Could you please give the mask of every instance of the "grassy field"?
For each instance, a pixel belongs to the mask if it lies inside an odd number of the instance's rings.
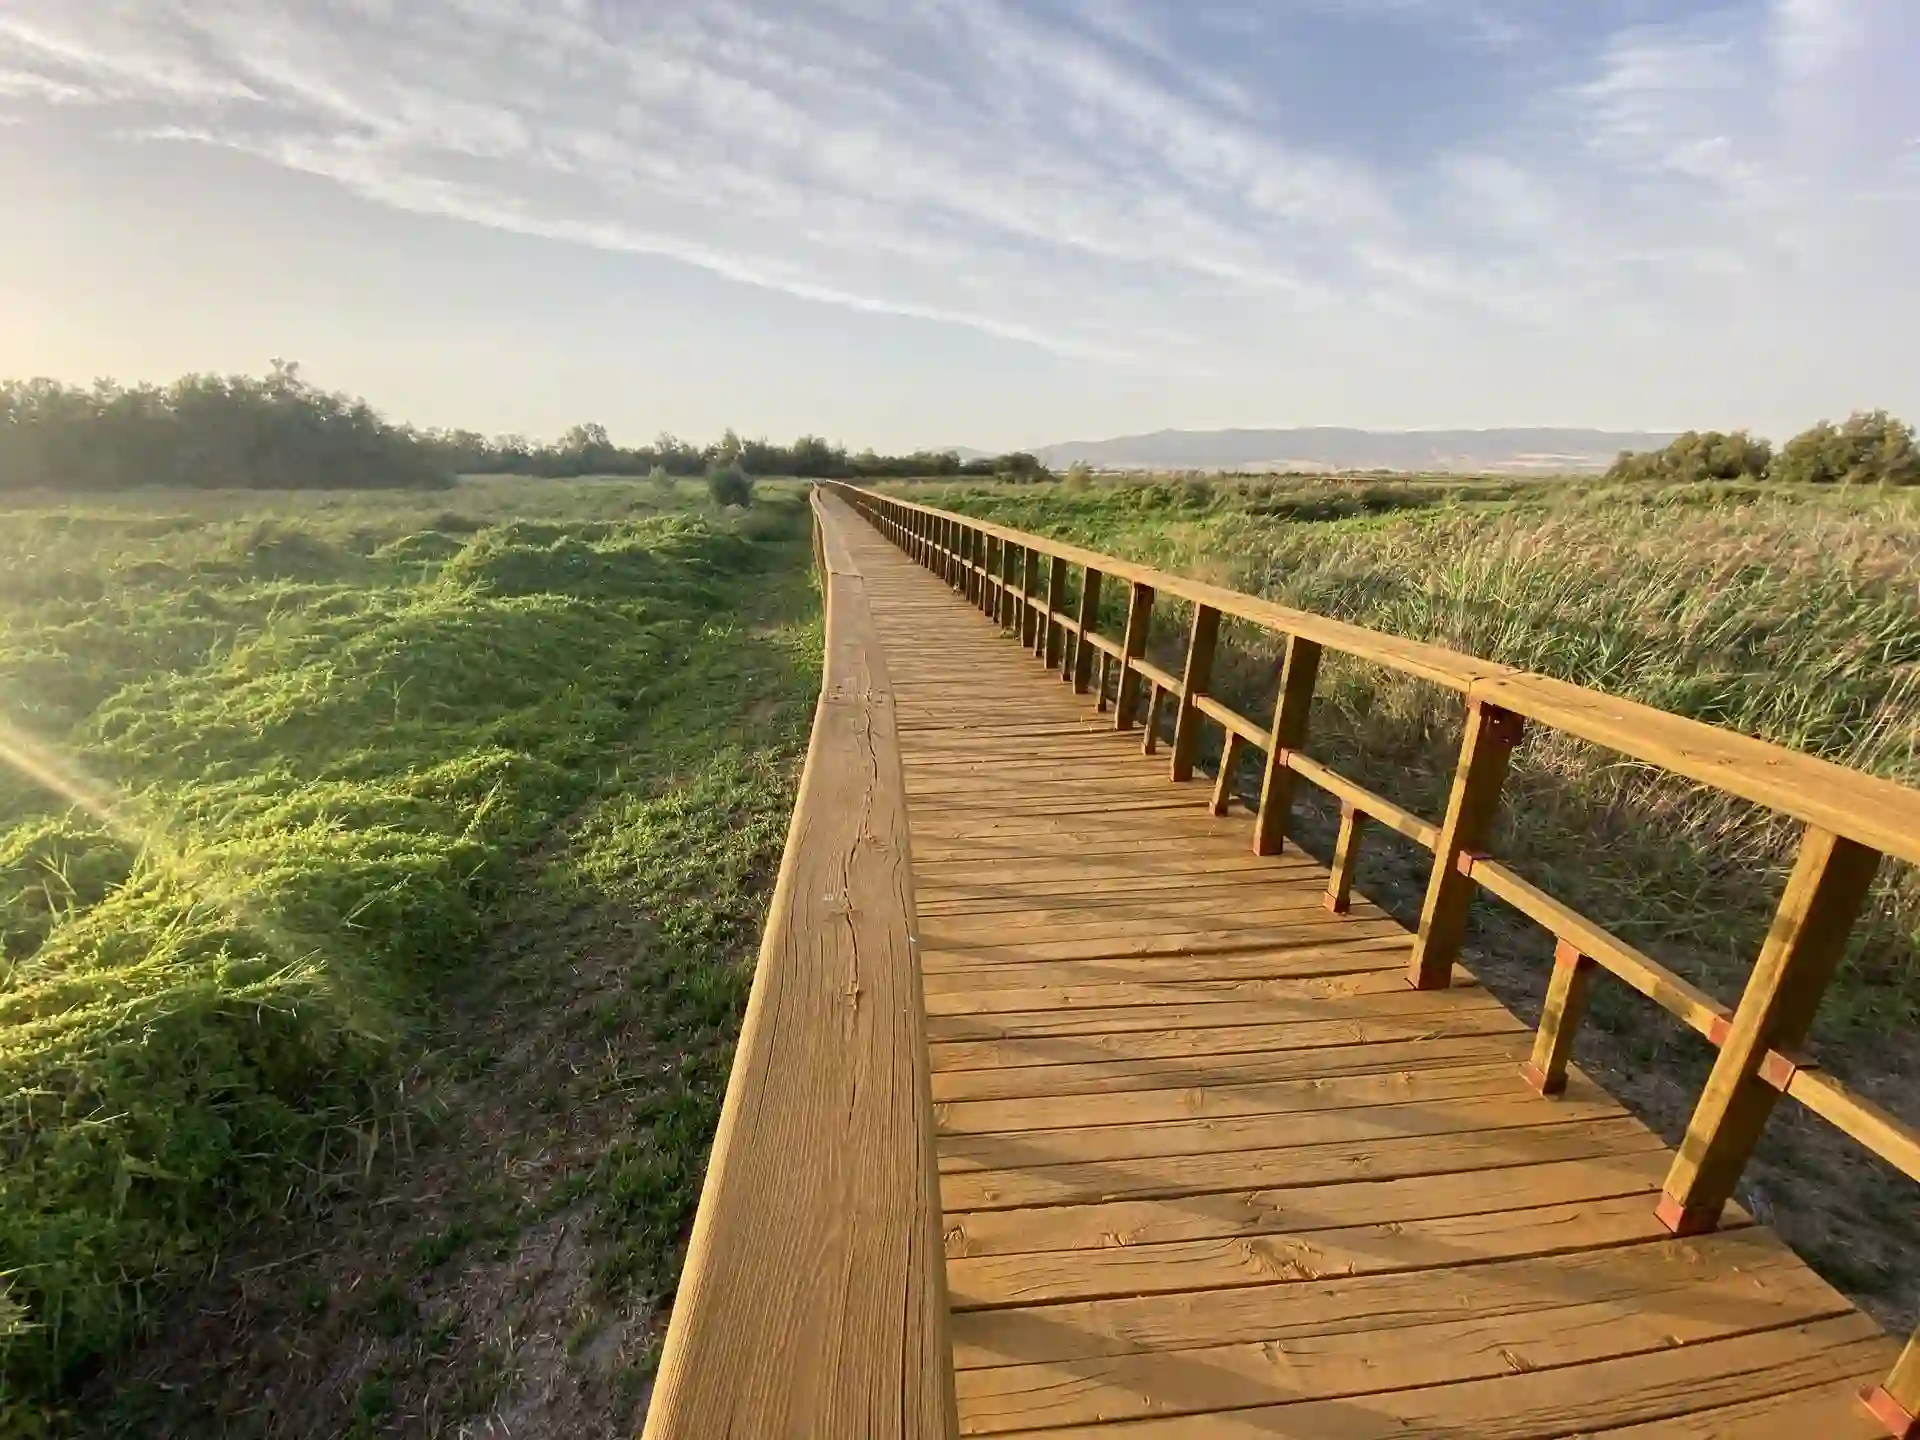
[[[725,1073],[816,687],[819,636],[800,492],[768,486],[751,512],[714,515],[696,490],[626,482],[474,481],[435,494],[161,494],[67,505],[16,496],[0,520],[0,1148],[0,1433],[436,1434],[468,1417],[566,1415],[572,1434],[626,1434],[642,1400]]]
[[[1007,486],[900,486],[898,493],[1586,685],[1920,785],[1920,497],[1905,493],[1719,486],[1610,488],[1589,481],[1323,480],[1284,478]],[[1535,733],[1517,758],[1497,849],[1548,889],[1731,1001],[1737,997],[1779,894],[1795,833],[1766,815],[1550,733]],[[1833,1132],[1783,1111],[1744,1194],[1838,1282],[1893,1321],[1910,1324],[1920,1304],[1920,1278],[1904,1262],[1917,1238],[1912,1187]],[[1920,876],[1891,864],[1816,1031],[1822,1060],[1895,1110],[1920,1120]],[[1310,746],[1330,764],[1433,819],[1443,811],[1459,730],[1459,705],[1430,688],[1329,656],[1316,697]],[[1581,1056],[1672,1136],[1685,1124],[1709,1058],[1703,1043],[1621,986],[1601,986]],[[1482,901],[1475,964],[1510,1002],[1532,1013],[1545,986],[1547,942],[1534,928]],[[1231,624],[1223,631],[1224,687],[1257,715],[1270,713],[1277,659],[1272,639]],[[1391,835],[1377,838],[1361,883],[1414,909],[1425,869]],[[1184,646],[1185,615],[1159,606],[1153,648],[1176,661]],[[1107,629],[1117,634],[1123,596],[1107,595]]]

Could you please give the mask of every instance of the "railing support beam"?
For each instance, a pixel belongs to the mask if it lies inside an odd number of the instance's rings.
[[[1128,613],[1123,642],[1123,657],[1116,699],[1115,729],[1123,731],[1131,729],[1142,678],[1132,662],[1144,657],[1149,639],[1151,616],[1155,595],[1153,587],[1141,582],[1134,582],[1130,588]]]
[[[1766,939],[1666,1181],[1657,1215],[1678,1236],[1713,1230],[1756,1145],[1779,1093],[1758,1074],[1769,1050],[1790,1051],[1805,1041],[1821,996],[1843,956],[1850,930],[1865,902],[1881,856],[1876,851],[1812,825],[1804,833],[1799,854]]]
[[[1528,1084],[1544,1097],[1564,1093],[1574,1040],[1588,1004],[1592,983],[1599,970],[1597,962],[1568,941],[1557,941],[1554,965],[1530,1060],[1521,1069]]]
[[[1432,871],[1409,964],[1409,983],[1422,990],[1447,988],[1462,944],[1475,885],[1461,869],[1461,856],[1483,851],[1490,840],[1512,751],[1523,735],[1523,721],[1516,715],[1480,700],[1469,704],[1462,748],[1451,791],[1448,809],[1436,846]]]
[[[1072,676],[1075,693],[1085,694],[1090,690],[1092,683],[1092,666],[1096,648],[1089,643],[1087,637],[1095,631],[1101,585],[1101,571],[1086,567],[1083,571],[1078,617],[1079,634],[1074,638]]]
[[[1253,850],[1258,855],[1279,854],[1290,826],[1295,776],[1286,763],[1288,753],[1304,745],[1322,651],[1320,644],[1290,634],[1286,641],[1281,676],[1270,735],[1254,837]]]
[[[1183,694],[1177,708],[1170,771],[1172,781],[1182,783],[1192,780],[1202,717],[1194,702],[1207,691],[1210,684],[1221,615],[1218,609],[1204,605],[1195,605],[1183,682]]]

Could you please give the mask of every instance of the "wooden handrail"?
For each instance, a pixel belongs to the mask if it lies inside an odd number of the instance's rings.
[[[957,1435],[941,1223],[905,799],[886,667],[862,580],[839,529],[850,517],[840,503],[815,494],[813,502],[826,627],[823,685],[792,821],[644,1435],[650,1440],[846,1436],[946,1440]]]
[[[1483,887],[1547,929],[1557,941],[1556,964],[1527,1078],[1545,1097],[1559,1093],[1592,973],[1603,967],[1718,1046],[1719,1056],[1662,1194],[1659,1217],[1678,1234],[1715,1225],[1777,1096],[1790,1096],[1914,1178],[1920,1178],[1920,1130],[1852,1094],[1798,1052],[1883,855],[1920,865],[1920,791],[1770,743],[1585,688],[1290,608],[1022,531],[846,485],[833,486],[886,535],[950,581],[990,580],[972,558],[992,542],[1015,605],[1037,609],[1049,659],[1057,663],[1056,635],[1119,660],[1122,697],[1136,676],[1152,681],[1144,748],[1155,750],[1162,698],[1177,702],[1171,778],[1189,779],[1198,722],[1203,718],[1225,729],[1224,753],[1209,804],[1224,815],[1236,754],[1247,745],[1268,755],[1253,849],[1272,854],[1287,834],[1291,776],[1314,783],[1341,799],[1343,820],[1327,897],[1328,909],[1345,911],[1360,839],[1369,821],[1378,821],[1436,854],[1409,971],[1417,986],[1447,985],[1457,959],[1467,900]],[[1484,853],[1511,753],[1529,720],[1804,822],[1800,857],[1740,1004],[1731,1010]],[[1333,650],[1454,691],[1467,701],[1467,726],[1447,813],[1436,826],[1301,754],[1320,649]],[[1058,605],[1070,566],[1080,566],[1090,589],[1105,578],[1190,602],[1195,617],[1181,679],[1093,632],[1091,606],[1070,617]],[[1290,671],[1270,731],[1208,694],[1218,622],[1224,615],[1288,638]],[[1920,1433],[1920,1335],[1868,1402],[1896,1434]],[[1045,602],[1011,582],[1015,550],[1052,563]]]

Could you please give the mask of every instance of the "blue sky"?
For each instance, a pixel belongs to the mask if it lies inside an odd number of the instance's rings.
[[[1920,420],[1920,286],[1920,6],[1909,0],[1760,0],[1714,5],[1623,0],[1184,0],[457,0],[0,0],[0,306],[0,374],[161,377],[189,369],[259,369],[278,354],[415,421],[547,434],[591,416],[620,434],[823,431],[858,445],[1019,444],[1153,428],[1283,424],[1749,426],[1777,436],[1821,416],[1882,404]]]

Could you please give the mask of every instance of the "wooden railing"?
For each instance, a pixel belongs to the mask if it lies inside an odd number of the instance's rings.
[[[1409,983],[1422,989],[1448,986],[1475,890],[1484,889],[1548,929],[1558,948],[1526,1077],[1546,1097],[1565,1088],[1571,1047],[1595,976],[1604,969],[1669,1011],[1719,1051],[1662,1192],[1658,1218],[1678,1236],[1715,1228],[1779,1096],[1799,1102],[1914,1178],[1920,1178],[1920,1132],[1840,1084],[1800,1052],[1883,856],[1920,864],[1920,792],[1761,741],[1577,686],[1286,607],[1023,532],[845,485],[833,487],[896,544],[975,603],[1104,710],[1111,700],[1117,730],[1134,727],[1145,687],[1144,749],[1157,749],[1165,706],[1172,704],[1171,778],[1191,780],[1203,724],[1217,724],[1226,735],[1211,806],[1224,815],[1238,762],[1249,749],[1266,755],[1251,843],[1258,854],[1276,853],[1288,832],[1294,781],[1316,784],[1338,800],[1342,813],[1326,904],[1345,911],[1366,826],[1380,823],[1435,854],[1409,962]],[[1536,886],[1488,852],[1509,758],[1531,721],[1803,821],[1797,860],[1743,995],[1733,1010]],[[1466,701],[1464,733],[1446,811],[1437,825],[1372,792],[1305,754],[1308,715],[1322,653],[1330,649],[1454,691]],[[1285,638],[1275,713],[1262,725],[1211,694],[1220,621],[1228,615]],[[1896,1435],[1920,1434],[1920,1337],[1915,1337],[1888,1378],[1865,1398]],[[1145,654],[1153,604],[1167,595],[1191,603],[1192,619],[1181,676],[1154,665]],[[1129,586],[1124,633],[1117,639],[1098,632],[1099,599],[1109,581]],[[1079,570],[1078,605],[1065,607],[1072,570]]]
[[[650,1440],[769,1436],[944,1440],[957,1435],[938,1189],[904,793],[886,668],[861,579],[836,526],[855,523],[844,508],[815,494],[815,547],[827,623],[822,691],[782,864],[644,1434]]]

